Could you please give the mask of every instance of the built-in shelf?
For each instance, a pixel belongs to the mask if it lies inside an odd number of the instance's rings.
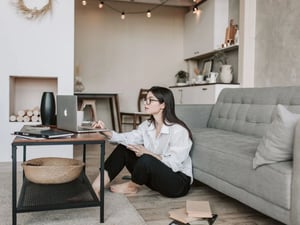
[[[41,99],[42,93],[46,91],[53,92],[56,96],[57,92],[57,77],[44,77],[22,76],[13,75],[9,77],[10,84],[9,109],[9,116],[13,115],[17,115],[19,110],[31,110],[35,108],[39,108]]]
[[[199,60],[206,59],[211,57],[218,52],[223,51],[226,53],[226,52],[230,52],[233,51],[238,50],[239,45],[232,45],[230,46],[214,50],[200,55],[195,56],[195,57],[188,58],[185,60]]]

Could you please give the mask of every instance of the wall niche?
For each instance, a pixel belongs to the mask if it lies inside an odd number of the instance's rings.
[[[13,75],[9,77],[10,88],[9,105],[9,122],[40,122],[40,116],[39,111],[42,93],[46,91],[49,92],[53,92],[57,96],[57,85],[58,81],[57,77],[53,77],[21,76]]]

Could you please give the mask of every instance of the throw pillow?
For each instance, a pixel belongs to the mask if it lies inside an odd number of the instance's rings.
[[[253,160],[253,168],[255,169],[259,166],[266,164],[269,164],[282,161],[287,161],[292,159],[292,153],[294,137],[294,132],[297,122],[300,118],[300,115],[293,113],[289,111],[282,105],[277,105],[277,111],[274,119],[268,128],[259,145],[258,146],[255,156]]]

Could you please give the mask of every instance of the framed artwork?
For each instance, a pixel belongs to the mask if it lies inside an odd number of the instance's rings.
[[[203,62],[203,67],[202,74],[205,75],[209,75],[212,70],[213,60],[207,60]]]

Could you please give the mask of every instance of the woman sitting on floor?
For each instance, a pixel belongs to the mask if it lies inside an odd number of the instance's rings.
[[[175,111],[174,97],[171,91],[167,88],[154,86],[148,90],[147,96],[144,102],[145,108],[145,112],[151,115],[150,119],[141,123],[137,129],[130,132],[120,133],[113,131],[107,131],[102,133],[108,137],[109,141],[119,143],[105,162],[104,170],[104,185],[107,186],[120,172],[125,166],[131,174],[131,181],[124,183],[109,186],[112,192],[123,193],[137,193],[139,185],[145,185],[167,197],[180,197],[187,194],[193,181],[192,170],[192,162],[189,155],[192,144],[192,137],[191,132],[184,122],[177,118]],[[100,184],[100,173],[92,185],[99,198]],[[99,128],[105,128],[105,124],[101,121],[96,121],[93,126]]]

